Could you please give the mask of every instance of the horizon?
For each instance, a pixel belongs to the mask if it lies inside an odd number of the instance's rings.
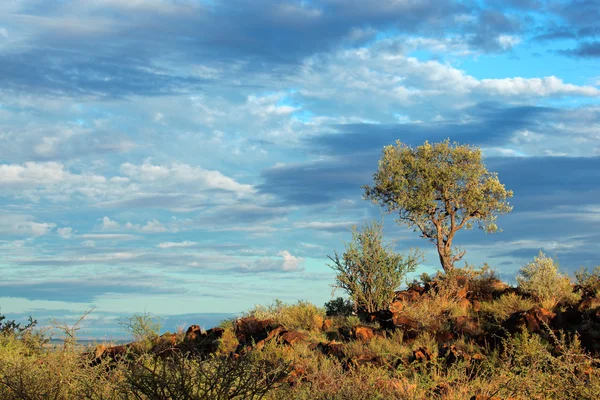
[[[412,146],[447,139],[482,148],[486,165],[513,194],[513,212],[498,217],[499,234],[488,235],[477,229],[457,232],[455,243],[467,252],[463,260],[476,267],[488,263],[504,281],[513,282],[516,272],[542,250],[557,259],[564,273],[599,265],[600,179],[600,10],[595,0],[459,1],[444,0],[359,2],[352,0],[277,1],[163,0],[51,0],[17,0],[0,5],[0,313],[23,322],[30,315],[45,326],[52,317],[72,324],[87,310],[94,308],[81,329],[91,338],[119,334],[118,319],[145,312],[166,318],[188,315],[187,324],[201,324],[190,315],[236,314],[278,299],[288,303],[306,299],[319,306],[332,298],[333,274],[326,259],[351,239],[351,226],[384,218],[386,236],[400,252],[416,246],[425,251],[425,261],[411,277],[441,269],[434,246],[363,199],[361,185],[371,184],[383,146],[399,140]]]

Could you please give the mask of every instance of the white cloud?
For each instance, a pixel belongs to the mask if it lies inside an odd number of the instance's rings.
[[[58,232],[59,236],[65,239],[70,239],[73,235],[76,232],[70,227],[64,227],[62,228],[58,228],[57,230],[57,234]]]
[[[294,256],[287,250],[282,250],[276,254],[282,258],[278,259],[271,257],[265,257],[254,260],[254,263],[247,266],[247,271],[278,271],[291,272],[303,270],[305,259],[300,257]]]
[[[291,255],[286,249],[282,251],[277,254],[283,257],[283,261],[282,270],[285,271],[297,271],[302,269],[304,263],[304,259],[302,258]]]
[[[155,233],[166,232],[170,230],[157,220],[155,219],[150,221],[149,221],[143,226],[140,229],[141,232],[150,233]]]
[[[191,247],[197,244],[195,243],[197,242],[185,241],[183,242],[164,242],[157,245],[157,247],[165,249],[168,248],[180,248]]]
[[[138,236],[129,234],[83,234],[79,236],[84,239],[105,240],[130,240],[138,238]]]
[[[497,37],[497,41],[499,45],[502,50],[509,50],[520,43],[521,43],[522,39],[521,37],[512,35],[501,35]]]
[[[0,234],[7,236],[32,237],[37,237],[45,235],[57,225],[53,223],[36,222],[33,216],[28,215],[10,214],[0,214]]]
[[[554,76],[540,78],[523,78],[519,77],[499,79],[484,79],[479,82],[478,89],[492,95],[509,96],[540,96],[544,97],[549,96],[587,96],[591,97],[600,96],[600,90],[591,86],[581,86],[565,83],[560,79]]]
[[[43,185],[48,185],[58,183],[66,179],[69,175],[62,164],[57,162],[47,162],[43,163],[27,162],[23,165],[15,164],[0,164],[0,186],[4,186],[33,187]]]
[[[105,230],[115,230],[120,228],[120,224],[119,223],[115,221],[110,219],[110,218],[106,216],[102,218],[102,229]]]
[[[315,221],[311,222],[303,222],[295,223],[294,226],[298,228],[308,229],[323,230],[340,230],[347,229],[355,225],[355,223],[346,221],[338,222],[324,222]]]
[[[239,194],[250,194],[254,192],[253,186],[246,184],[242,184],[216,170],[206,170],[202,168],[179,163],[175,163],[170,166],[153,165],[148,160],[144,164],[138,165],[127,163],[121,165],[121,173],[135,180],[142,182],[161,182],[165,184],[179,183],[200,185],[204,189],[217,189],[229,191]]]

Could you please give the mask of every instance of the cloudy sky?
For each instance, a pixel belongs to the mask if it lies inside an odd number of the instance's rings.
[[[332,273],[326,265],[328,254],[343,250],[351,225],[382,217],[378,208],[362,199],[361,185],[370,183],[382,147],[398,139],[412,145],[447,139],[482,146],[487,164],[514,193],[514,212],[498,220],[504,232],[492,236],[476,230],[459,233],[455,241],[468,251],[464,259],[475,266],[487,262],[508,279],[541,249],[557,257],[565,272],[599,264],[600,174],[600,9],[597,0],[380,0],[371,2],[356,0],[5,0],[0,5],[0,311],[8,316],[69,321],[95,307],[83,330],[92,336],[113,335],[118,318],[146,311],[169,318],[170,324],[211,324],[214,319],[280,298],[288,303],[303,298],[320,305],[331,298]],[[432,246],[386,216],[386,232],[400,251],[416,246],[429,251],[420,272],[438,268]]]

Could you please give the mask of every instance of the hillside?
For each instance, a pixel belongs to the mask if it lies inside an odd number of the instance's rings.
[[[600,270],[579,272],[576,283],[548,288],[549,279],[521,281],[518,287],[507,286],[488,271],[466,268],[413,282],[406,290],[397,291],[388,309],[353,315],[351,304],[341,299],[330,301],[323,309],[306,302],[256,307],[242,317],[205,331],[194,325],[185,332],[157,334],[140,320],[134,325],[141,340],[125,345],[102,344],[83,352],[77,351],[69,343],[54,351],[43,350],[36,332],[5,329],[0,339],[0,398],[5,399],[397,399],[600,399]]]

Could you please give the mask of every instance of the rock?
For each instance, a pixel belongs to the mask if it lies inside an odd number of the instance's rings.
[[[328,343],[319,343],[316,347],[316,349],[320,350],[324,355],[337,357],[339,360],[345,357],[344,349],[344,345],[341,343],[332,341]]]
[[[304,333],[296,331],[289,331],[282,333],[280,336],[282,343],[292,346],[298,343],[302,342],[306,342],[308,335]]]
[[[323,321],[322,328],[323,331],[328,331],[332,328],[333,324],[333,320],[328,318]]]
[[[164,356],[171,355],[176,346],[177,342],[177,335],[167,332],[153,340],[152,345],[151,353],[158,355]]]
[[[404,303],[401,301],[396,300],[391,303],[389,307],[389,311],[393,314],[396,314],[402,311],[404,307]]]
[[[418,300],[425,292],[425,288],[419,285],[411,285],[407,290],[399,291],[395,292],[395,301],[406,302],[413,302]]]
[[[396,327],[401,328],[407,330],[415,330],[415,331],[420,329],[420,325],[419,322],[409,317],[408,317],[401,315],[394,315],[392,319],[392,321]]]
[[[415,361],[424,362],[428,362],[432,360],[434,358],[433,353],[426,348],[424,347],[419,347],[419,348],[413,351],[413,358]]]
[[[454,327],[455,331],[462,334],[470,336],[477,336],[480,332],[480,328],[477,320],[471,317],[467,316],[460,316],[455,320]]]
[[[378,322],[383,329],[393,329],[394,327],[392,320],[394,314],[389,310],[382,310],[375,312],[368,314],[368,322]]]
[[[366,342],[372,339],[375,335],[374,331],[372,328],[365,326],[357,326],[352,329],[352,336],[357,340],[364,342]]]
[[[200,326],[196,325],[192,325],[187,329],[184,341],[194,341],[199,337],[202,335],[202,330]]]
[[[267,338],[270,332],[278,327],[272,319],[260,320],[254,317],[247,317],[237,320],[234,329],[238,341],[243,345],[248,345],[253,343],[257,343]]]
[[[502,328],[506,329],[509,333],[514,334],[526,329],[531,333],[540,333],[545,325],[551,325],[552,321],[556,315],[556,314],[545,309],[537,306],[527,311],[519,312],[513,314],[506,320],[502,324]]]
[[[383,367],[389,364],[381,357],[376,355],[368,354],[361,354],[351,358],[344,363],[344,369],[348,369],[368,365],[372,365],[378,367]]]
[[[465,311],[471,308],[472,308],[472,303],[465,297],[459,298],[458,305],[461,309]]]
[[[129,351],[130,345],[122,345],[106,347],[108,346],[101,344],[94,349],[94,356],[91,361],[90,365],[93,366],[99,365],[103,360],[108,360],[112,363],[120,362],[124,360]]]
[[[436,332],[436,341],[439,343],[443,343],[448,342],[454,339],[455,335],[451,332],[446,331]]]
[[[594,310],[600,307],[600,299],[595,297],[589,297],[582,300],[577,307],[578,311],[583,312]]]

